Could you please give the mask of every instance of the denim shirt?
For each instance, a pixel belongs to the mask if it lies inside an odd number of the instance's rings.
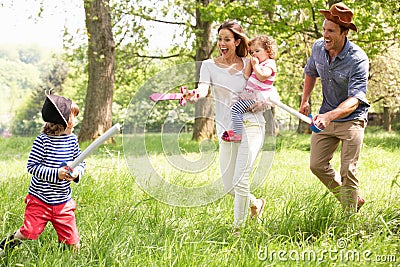
[[[369,64],[368,58],[364,51],[346,38],[343,50],[329,63],[329,52],[325,49],[323,37],[314,43],[311,56],[306,65],[304,71],[308,76],[315,77],[320,77],[322,85],[323,101],[319,113],[323,114],[336,108],[349,97],[354,97],[360,100],[360,104],[353,113],[346,117],[335,120],[336,121],[362,120],[366,121],[369,106],[370,106],[366,98],[366,94],[368,78]]]

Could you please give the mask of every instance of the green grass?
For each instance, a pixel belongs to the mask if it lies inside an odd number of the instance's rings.
[[[283,132],[276,139],[276,151],[271,170],[264,184],[255,190],[255,195],[267,197],[267,204],[261,224],[249,220],[240,238],[235,237],[230,233],[233,216],[233,202],[231,197],[226,196],[210,204],[198,207],[186,208],[171,206],[156,200],[141,190],[130,173],[125,162],[121,138],[117,138],[115,144],[103,146],[87,159],[87,167],[84,179],[78,184],[72,186],[77,206],[76,216],[82,243],[80,254],[74,254],[57,243],[57,236],[52,226],[48,225],[37,241],[27,241],[0,259],[0,266],[310,266],[398,266],[400,262],[400,179],[399,156],[400,133],[385,133],[375,129],[367,129],[364,145],[359,164],[359,174],[362,195],[368,200],[360,213],[350,217],[342,213],[340,206],[308,169],[309,145],[309,135],[298,135],[291,132]],[[30,179],[26,171],[26,161],[33,138],[11,138],[0,141],[0,213],[1,217],[0,232],[2,238],[18,228],[23,223],[24,199]],[[186,135],[180,140],[181,152],[197,153],[200,147]],[[156,135],[148,135],[150,157],[162,157],[159,142]],[[335,155],[333,165],[338,166],[339,158]],[[174,180],[176,174],[171,171],[169,179]],[[80,147],[87,147],[87,142]]]

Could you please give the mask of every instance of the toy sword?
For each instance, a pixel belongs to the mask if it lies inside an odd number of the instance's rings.
[[[74,161],[66,163],[67,162],[63,162],[60,167],[66,166],[64,167],[68,169],[68,170],[71,176],[72,176],[72,172],[75,167],[76,167],[96,149],[107,140],[115,134],[120,132],[121,127],[119,123],[117,123],[94,141],[77,157]]]
[[[150,100],[153,100],[151,101],[156,102],[164,100],[179,100],[179,105],[181,106],[185,106],[187,101],[187,94],[190,93],[196,94],[196,91],[194,90],[189,91],[186,86],[181,86],[180,89],[180,93],[154,93],[150,95]]]
[[[312,117],[312,115],[306,116],[297,111],[278,100],[273,98],[268,99],[274,104],[278,106],[286,111],[291,114],[310,125],[310,129],[314,132],[317,133],[322,131],[323,129],[318,128],[314,123]]]

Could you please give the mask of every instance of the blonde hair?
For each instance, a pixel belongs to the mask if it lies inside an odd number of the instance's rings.
[[[274,59],[278,56],[277,55],[278,47],[276,42],[273,37],[265,35],[261,35],[254,38],[249,41],[249,46],[251,46],[255,44],[257,42],[261,44],[262,46],[267,52],[269,56],[269,58]]]
[[[71,114],[72,114],[76,117],[77,117],[80,111],[80,110],[77,104],[73,102],[72,101],[70,110]]]

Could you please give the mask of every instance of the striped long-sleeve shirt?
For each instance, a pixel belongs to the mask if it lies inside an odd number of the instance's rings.
[[[81,152],[77,138],[74,134],[57,136],[49,136],[42,133],[36,137],[28,158],[27,169],[28,172],[33,175],[29,186],[28,193],[38,198],[49,205],[55,205],[64,203],[68,201],[72,198],[72,191],[70,187],[70,181],[64,180],[59,180],[58,175],[58,170],[63,162],[68,163],[66,162],[72,161],[79,156]],[[79,177],[83,176],[85,165],[84,161],[74,169],[78,169]]]

